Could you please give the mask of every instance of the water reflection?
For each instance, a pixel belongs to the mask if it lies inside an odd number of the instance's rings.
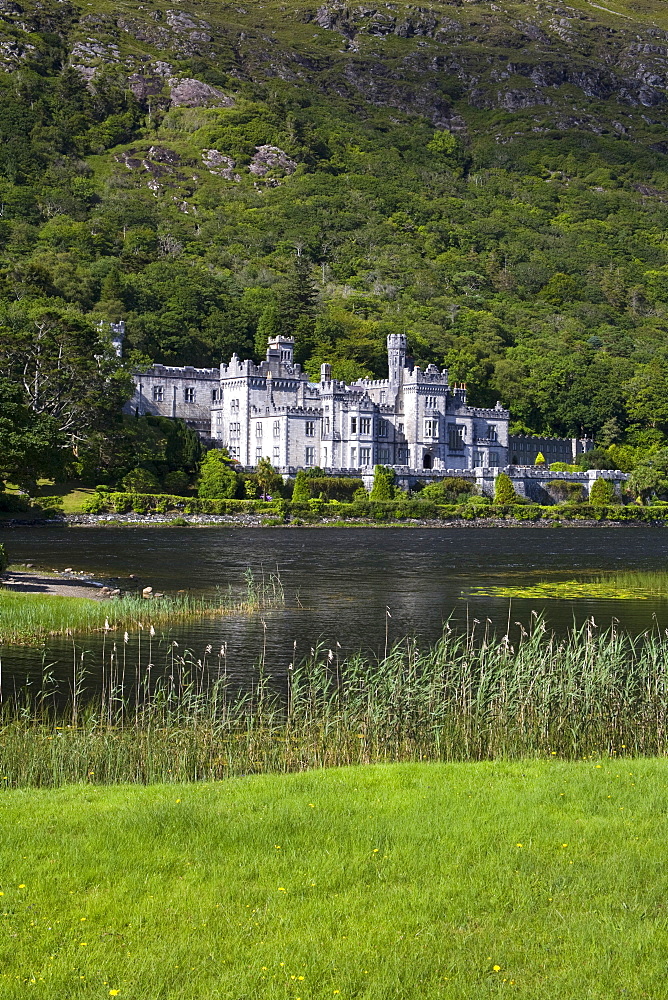
[[[348,653],[361,649],[375,654],[383,650],[387,626],[390,643],[409,634],[424,646],[438,638],[447,619],[460,629],[475,617],[502,633],[507,627],[510,598],[495,596],[490,588],[505,585],[521,586],[546,579],[565,580],[589,574],[625,570],[664,570],[668,549],[668,534],[662,528],[551,528],[337,529],[126,528],[74,529],[55,527],[7,531],[3,538],[12,560],[58,569],[70,566],[123,586],[150,586],[167,593],[183,590],[206,595],[229,586],[240,595],[244,589],[244,572],[249,565],[257,577],[279,569],[287,603],[255,617],[238,616],[204,620],[174,629],[159,638],[154,659],[158,671],[172,640],[201,656],[207,644],[227,650],[227,663],[231,676],[247,677],[264,651],[267,669],[280,678],[294,657],[301,658],[319,643]],[[616,618],[625,629],[638,634],[655,621],[661,628],[668,626],[668,603],[660,597],[634,601],[581,596],[575,599],[512,598],[511,621],[529,622],[532,609],[544,611],[550,627],[562,631],[592,615],[602,628]],[[92,665],[99,661],[101,640],[93,636],[75,641],[51,640],[46,651],[4,649],[2,666],[5,684],[19,683],[27,676],[37,678],[47,663],[58,677],[69,678],[75,654]],[[136,638],[132,635],[126,651],[129,660],[136,655]]]

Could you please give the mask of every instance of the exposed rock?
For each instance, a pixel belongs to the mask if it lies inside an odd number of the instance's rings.
[[[195,79],[187,78],[178,78],[172,77],[169,81],[171,106],[197,107],[211,105],[222,107],[232,107],[235,103],[233,99],[218,89],[208,84]]]
[[[218,150],[212,149],[202,150],[202,160],[210,173],[231,181],[240,182],[241,176],[233,171],[236,165],[235,160],[228,156],[220,153]]]
[[[283,150],[278,147],[267,145],[257,146],[249,168],[250,173],[262,178],[271,170],[280,170],[287,174],[292,174],[296,169],[297,163],[289,157]]]

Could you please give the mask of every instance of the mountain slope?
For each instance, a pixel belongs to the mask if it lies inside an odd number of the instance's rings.
[[[279,329],[296,333],[299,357],[314,372],[327,357],[341,378],[384,371],[384,336],[407,331],[417,361],[450,365],[452,378],[468,381],[473,401],[509,403],[519,424],[532,430],[597,434],[602,441],[661,442],[668,423],[664,386],[668,375],[668,184],[667,159],[668,15],[660,3],[443,3],[425,4],[207,3],[21,3],[3,0],[0,36],[0,282],[5,330],[27,336],[45,309],[56,323],[126,319],[128,346],[167,363],[213,364],[232,352],[261,354],[267,334]]]

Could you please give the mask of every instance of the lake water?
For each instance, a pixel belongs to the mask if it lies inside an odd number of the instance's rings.
[[[254,616],[201,621],[171,630],[162,640],[163,657],[171,639],[201,655],[207,643],[217,649],[226,644],[229,671],[241,677],[250,673],[264,650],[267,668],[279,678],[294,657],[301,658],[319,643],[349,653],[359,650],[381,653],[388,637],[390,643],[409,635],[425,645],[437,640],[447,619],[462,629],[478,618],[482,629],[488,619],[501,635],[505,631],[509,615],[516,636],[520,628],[515,622],[529,623],[532,610],[544,612],[549,625],[560,632],[592,615],[601,628],[618,619],[621,627],[637,634],[653,624],[668,628],[668,600],[512,600],[472,595],[472,590],[506,584],[519,585],[629,570],[665,570],[668,566],[668,532],[659,528],[502,528],[480,527],[429,529],[357,528],[244,529],[236,528],[76,528],[52,527],[7,530],[0,536],[13,562],[31,562],[38,568],[83,570],[98,579],[132,587],[129,575],[136,574],[139,584],[170,594],[180,590],[208,596],[223,588],[243,593],[245,571],[249,566],[256,577],[279,570],[285,593],[285,604]],[[56,674],[66,677],[72,662],[72,643],[53,639],[45,652],[7,647],[3,652],[3,677],[19,683],[40,673],[42,661],[52,664]],[[87,662],[94,665],[98,638],[77,639],[77,646],[91,652]]]

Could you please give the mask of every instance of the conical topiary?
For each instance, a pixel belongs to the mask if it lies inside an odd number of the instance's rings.
[[[539,452],[536,457],[535,461],[535,465],[546,465],[546,461],[545,457],[542,452],[539,451]]]
[[[496,479],[495,490],[495,503],[500,504],[510,504],[515,502],[518,498],[511,480],[507,474],[503,473],[499,473]]]
[[[311,498],[311,492],[309,486],[309,478],[304,470],[300,469],[297,473],[293,487],[292,502],[297,503],[307,503]]]

